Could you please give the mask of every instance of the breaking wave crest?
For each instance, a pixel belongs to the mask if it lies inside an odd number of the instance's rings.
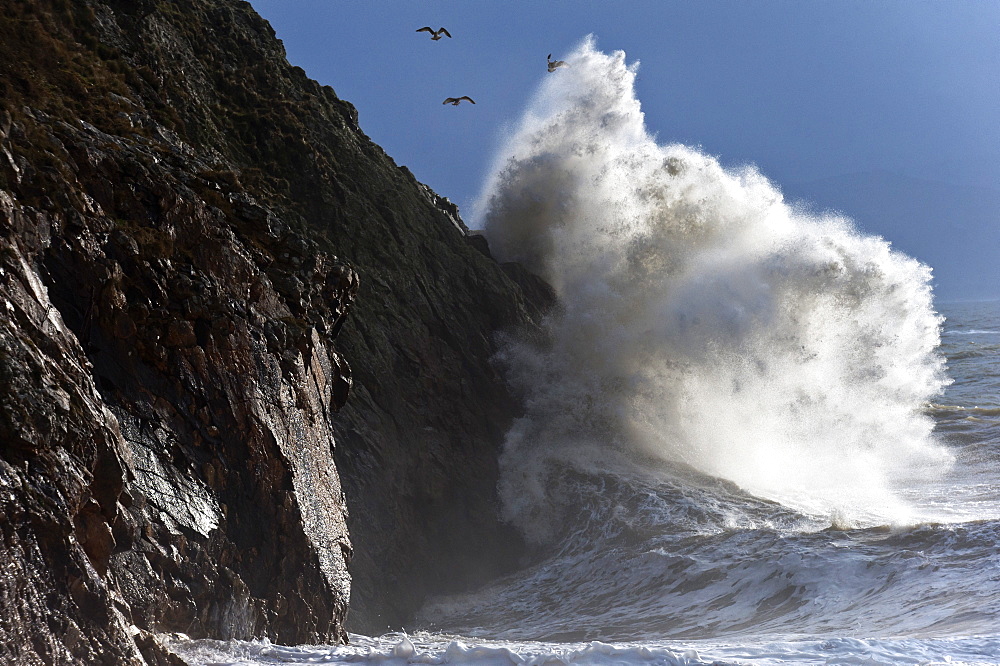
[[[558,497],[554,478],[572,468],[588,474],[621,461],[656,461],[649,467],[688,468],[733,482],[743,490],[807,514],[855,524],[881,524],[917,518],[894,489],[947,467],[949,455],[933,441],[931,418],[921,410],[947,383],[937,348],[942,320],[933,310],[930,268],[892,249],[885,240],[859,233],[847,218],[815,215],[786,204],[779,189],[752,166],[727,170],[715,158],[681,144],[660,145],[648,131],[634,89],[637,64],[627,65],[624,52],[604,54],[589,37],[541,86],[499,157],[474,214],[500,260],[521,262],[555,286],[561,306],[547,318],[545,343],[510,340],[500,359],[512,384],[526,396],[527,412],[509,431],[501,464],[505,516],[538,541],[553,533],[553,506],[573,500]]]

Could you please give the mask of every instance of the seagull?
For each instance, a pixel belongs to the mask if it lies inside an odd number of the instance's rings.
[[[568,66],[568,64],[564,61],[559,60],[555,61],[551,60],[551,52],[547,57],[547,62],[548,72],[554,72],[558,67],[563,66]]]
[[[416,30],[416,32],[427,32],[431,34],[431,39],[434,41],[440,40],[443,35],[451,38],[450,33],[443,27],[442,27],[435,31],[430,26],[426,26]]]
[[[457,98],[450,97],[445,100],[442,104],[451,104],[455,106],[458,106],[462,100],[467,100],[473,104],[477,103],[470,97],[466,96],[461,97]]]

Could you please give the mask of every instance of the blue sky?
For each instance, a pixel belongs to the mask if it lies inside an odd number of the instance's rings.
[[[506,127],[515,122],[545,73],[545,56],[561,57],[591,32],[602,51],[625,50],[628,61],[640,61],[637,90],[649,127],[663,143],[677,141],[698,146],[727,164],[754,163],[780,187],[794,190],[794,185],[848,174],[876,171],[968,187],[1000,189],[1000,1],[853,0],[663,1],[546,2],[298,0],[251,0],[256,10],[269,20],[286,47],[290,61],[358,107],[361,128],[393,158],[442,195],[469,212]],[[454,37],[434,42],[416,28],[445,26]],[[445,97],[473,96],[477,105],[442,106]]]

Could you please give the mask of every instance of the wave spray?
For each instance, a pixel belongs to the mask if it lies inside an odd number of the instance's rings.
[[[712,157],[684,145],[659,145],[648,132],[633,88],[637,65],[626,65],[624,52],[600,53],[588,37],[560,69],[547,77],[502,151],[475,211],[499,260],[521,262],[554,285],[562,306],[548,318],[546,343],[511,340],[501,358],[512,384],[526,396],[526,413],[509,432],[501,464],[506,517],[540,540],[549,533],[556,471],[614,465],[616,461],[651,461],[732,481],[743,490],[809,514],[860,524],[906,521],[915,518],[893,489],[946,467],[949,456],[933,442],[932,422],[921,410],[947,383],[937,349],[941,319],[933,310],[930,268],[892,249],[884,239],[860,234],[847,219],[799,210],[783,201],[781,192],[752,166],[730,171]]]

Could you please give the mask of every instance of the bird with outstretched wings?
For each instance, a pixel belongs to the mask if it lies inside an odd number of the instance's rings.
[[[433,30],[430,26],[426,26],[416,30],[416,32],[426,32],[430,33],[432,41],[436,41],[441,39],[442,35],[450,38],[452,37],[448,31],[443,27],[441,27],[437,30]]]

